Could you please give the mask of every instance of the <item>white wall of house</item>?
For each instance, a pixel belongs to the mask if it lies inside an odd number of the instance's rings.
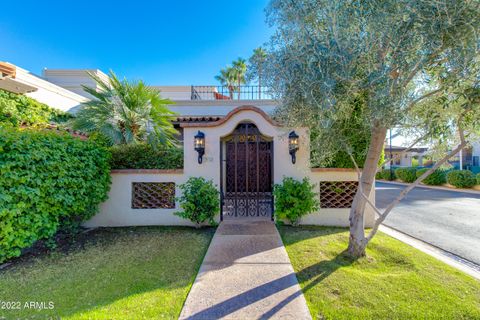
[[[90,73],[94,74],[104,81],[108,83],[108,76],[99,69],[44,69],[42,72],[42,77],[46,80],[56,85],[66,89],[77,94],[85,97],[89,99],[93,97],[84,91],[82,85],[84,85],[93,88],[98,89],[97,83],[93,80],[89,74]]]
[[[479,166],[480,166],[480,141],[479,141],[472,143],[472,153],[473,161],[474,165]]]
[[[22,68],[16,67],[16,75],[15,80],[36,88],[38,90],[27,94],[26,95],[50,106],[50,107],[65,111],[70,111],[78,107],[88,100],[84,97],[54,84],[39,77]]]

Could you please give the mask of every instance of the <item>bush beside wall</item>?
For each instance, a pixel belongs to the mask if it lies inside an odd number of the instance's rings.
[[[401,167],[403,168],[398,168],[395,170],[395,174],[397,178],[404,182],[409,183],[411,183],[415,181],[417,176],[416,175],[416,168],[408,167]]]
[[[83,141],[65,134],[50,131],[7,129],[0,126],[0,263],[11,257],[19,256],[24,248],[30,247],[35,241],[52,237],[60,228],[71,229],[95,214],[100,203],[106,200],[110,184],[109,164],[110,156],[108,150],[91,141]]]
[[[458,188],[470,188],[472,187],[477,183],[475,175],[470,171],[468,170],[451,170],[447,175],[447,183],[448,183]]]
[[[310,183],[310,179],[304,178],[301,182],[290,177],[285,177],[280,184],[275,184],[273,193],[275,201],[275,215],[279,220],[287,219],[294,225],[298,225],[302,216],[303,216],[318,210],[319,206],[318,194],[314,191],[315,185]]]
[[[170,148],[164,148],[156,149],[150,145],[145,143],[138,143],[140,144],[123,145],[119,145],[111,147],[110,150],[112,154],[111,163],[111,169],[179,169],[183,168],[183,149],[174,147]]]
[[[427,185],[442,185],[447,182],[446,181],[446,174],[444,170],[439,170],[437,169],[424,179],[422,182],[423,183]],[[418,169],[416,172],[416,177],[418,178],[428,170],[428,168],[421,168],[423,169]]]
[[[178,200],[183,211],[175,212],[176,215],[195,223],[196,227],[200,227],[202,223],[207,222],[212,226],[216,224],[214,218],[220,211],[220,194],[212,180],[207,180],[202,177],[191,177],[184,183],[179,185],[179,189],[182,191],[182,195],[176,200]]]

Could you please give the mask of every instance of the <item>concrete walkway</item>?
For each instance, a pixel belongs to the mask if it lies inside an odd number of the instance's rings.
[[[270,221],[223,221],[216,231],[196,279],[189,294],[179,319],[311,319],[309,311],[287,254],[275,225]]]

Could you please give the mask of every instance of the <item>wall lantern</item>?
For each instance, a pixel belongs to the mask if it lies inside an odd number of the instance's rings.
[[[289,135],[288,140],[289,153],[290,153],[292,159],[292,163],[295,164],[296,162],[296,153],[299,149],[299,145],[298,141],[299,137],[295,132],[296,131],[292,131]]]
[[[203,132],[199,131],[198,132],[194,137],[194,148],[198,153],[198,163],[201,164],[202,162],[202,158],[205,152],[205,135]]]

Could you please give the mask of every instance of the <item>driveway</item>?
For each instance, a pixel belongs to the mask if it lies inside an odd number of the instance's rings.
[[[415,188],[397,205],[386,219],[384,224],[450,252],[480,265],[480,195],[453,191],[436,190],[424,188]],[[376,182],[376,204],[381,209],[385,208],[400,192],[405,186]]]

